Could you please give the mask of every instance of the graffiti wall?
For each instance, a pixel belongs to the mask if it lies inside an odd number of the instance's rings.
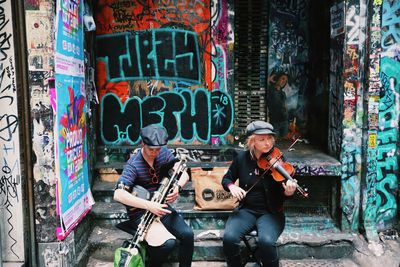
[[[345,51],[344,57],[343,82],[343,135],[340,158],[342,165],[342,177],[341,200],[343,215],[343,223],[345,227],[349,227],[354,231],[358,230],[359,224],[359,213],[361,202],[361,179],[362,139],[363,111],[363,82],[359,82],[364,74],[364,70],[362,65],[364,61],[359,59],[363,57],[365,46],[366,5],[363,0],[346,2]]]
[[[343,127],[342,123],[343,119],[343,65],[343,49],[345,34],[344,35],[345,13],[345,7],[343,2],[341,3],[337,3],[331,6],[330,10],[331,16],[337,18],[337,22],[331,22],[330,58],[329,79],[329,109],[328,142],[328,149],[329,153],[339,159],[340,150],[342,141],[342,135]],[[334,28],[333,24],[343,24],[343,29],[339,31],[340,26]],[[337,30],[332,30],[333,28]]]
[[[2,259],[4,261],[17,262],[15,261],[24,262],[24,237],[22,229],[24,229],[23,211],[22,184],[21,169],[19,129],[20,119],[18,114],[17,99],[17,88],[15,64],[14,45],[14,33],[12,25],[13,21],[11,7],[11,0],[7,0],[0,3],[0,31],[1,41],[0,52],[0,119],[2,127],[0,133],[0,145],[1,149],[0,158],[0,168],[1,172],[0,181],[0,234],[1,238],[0,243]]]
[[[26,23],[29,77],[30,102],[32,121],[32,148],[34,156],[32,162],[33,162],[35,217],[36,229],[36,237],[38,242],[51,242],[55,240],[55,231],[57,223],[56,204],[56,184],[54,151],[53,112],[50,100],[50,90],[55,87],[53,70],[54,68],[54,53],[53,48],[54,40],[53,27],[55,23],[54,18],[55,10],[55,2],[50,0],[44,0],[40,1],[28,1],[28,8],[25,19]]]
[[[306,133],[307,113],[308,74],[309,70],[307,66],[309,62],[309,44],[308,31],[309,16],[308,12],[309,6],[309,0],[292,1],[280,0],[280,1],[270,1],[269,36],[268,75],[267,104],[268,114],[269,121],[273,124],[280,136],[290,138],[297,135]]]
[[[381,42],[380,44],[382,49],[380,68],[381,89],[380,91],[378,133],[377,138],[378,149],[376,167],[377,171],[376,180],[376,220],[378,229],[386,229],[395,225],[398,208],[396,198],[398,194],[399,165],[399,151],[400,147],[399,132],[400,104],[400,27],[398,14],[400,11],[400,1],[396,0],[395,1],[383,0],[382,5]]]
[[[100,131],[101,141],[105,144],[135,144],[139,142],[139,131],[143,126],[153,123],[163,124],[168,131],[170,140],[177,142],[204,143],[226,142],[232,127],[234,111],[228,88],[232,81],[232,65],[233,34],[230,21],[230,7],[227,1],[146,1],[132,1],[114,0],[112,1],[99,1],[95,13],[97,29],[97,87],[100,100]]]
[[[369,19],[369,39],[366,38],[367,5],[365,1],[349,1],[345,7],[346,15],[343,72],[343,118],[342,123],[343,131],[340,158],[342,165],[342,182],[341,201],[344,217],[343,224],[356,232],[360,227],[359,223],[361,217],[369,240],[378,241],[377,231],[388,229],[395,225],[397,213],[398,176],[399,112],[399,87],[398,80],[400,76],[399,69],[399,31],[397,15],[400,5],[398,1],[372,1]],[[368,61],[363,60],[367,51],[369,57]],[[368,41],[368,51],[365,49]],[[364,125],[367,130],[363,132]],[[368,79],[368,84],[363,83]],[[369,64],[364,66],[365,62]]]
[[[377,241],[378,239],[375,222],[377,209],[376,196],[377,166],[377,161],[378,149],[377,140],[379,108],[380,93],[381,83],[379,75],[380,67],[380,60],[381,47],[380,43],[381,39],[381,9],[382,3],[378,1],[373,1],[372,6],[371,14],[369,17],[369,31],[370,35],[369,42],[369,49],[368,84],[368,118],[367,122],[368,128],[368,144],[366,154],[366,164],[365,185],[363,188],[362,193],[364,197],[362,201],[363,209],[363,216],[364,226],[369,240]]]

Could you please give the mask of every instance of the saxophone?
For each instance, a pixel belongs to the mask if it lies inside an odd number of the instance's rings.
[[[160,221],[158,217],[154,214],[148,210],[147,210],[141,218],[139,225],[131,243],[134,250],[135,256],[138,252],[137,247],[140,242],[144,240],[151,246],[159,246],[163,244],[167,239],[175,238],[165,227]],[[167,195],[177,186],[179,179],[184,171],[186,170],[186,161],[183,157],[179,162],[178,166],[174,170],[170,170],[169,177],[165,177],[163,178],[157,191],[155,191],[150,201],[158,203],[164,203]]]

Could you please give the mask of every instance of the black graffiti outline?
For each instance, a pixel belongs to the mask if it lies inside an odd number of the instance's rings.
[[[3,135],[0,134],[0,139],[4,140],[5,141],[11,141],[12,139],[12,137],[16,130],[18,126],[18,117],[14,115],[11,115],[5,114],[0,116],[0,121],[5,117],[6,117],[7,123],[3,128],[0,128],[0,133],[1,133],[6,130],[8,130],[8,138],[3,138]],[[10,117],[14,119],[14,121],[11,121]],[[13,126],[13,130],[12,128]]]
[[[3,79],[7,68],[3,69],[3,65],[1,62],[0,67],[2,70],[0,76],[0,88],[2,88]],[[9,102],[10,107],[12,105],[14,101],[14,97],[12,96],[5,95],[0,97],[0,101],[2,99],[9,98],[10,100],[10,104]],[[0,92],[1,94],[7,90],[8,90],[13,87],[11,83],[3,88]]]
[[[10,39],[12,36],[12,34],[10,34],[7,36],[6,37],[7,33],[0,33],[0,55],[4,57],[0,57],[0,61],[1,61],[5,60],[8,56],[8,55],[5,51],[10,49],[11,47],[11,43]],[[7,44],[8,44],[8,47],[4,45]]]
[[[15,198],[18,202],[18,192],[17,187],[19,183],[17,179],[13,179],[12,173],[11,175],[12,170],[7,164],[6,158],[4,160],[5,166],[2,167],[3,174],[0,178],[0,193],[6,197],[5,201],[2,205],[4,206],[9,215],[7,219],[7,223],[9,224],[10,228],[7,233],[8,237],[13,241],[10,247],[10,250],[19,260],[20,258],[16,253],[13,248],[17,245],[17,241],[11,234],[14,229],[14,227],[11,221],[13,217],[11,210],[12,204],[10,200],[11,198]]]
[[[8,24],[10,20],[9,19],[5,20],[5,16],[6,16],[4,13],[4,9],[5,8],[1,7],[2,11],[0,15],[0,19],[3,20],[1,24],[0,31],[0,32],[3,31],[4,27]],[[0,4],[2,4],[8,0],[4,0],[0,2]]]

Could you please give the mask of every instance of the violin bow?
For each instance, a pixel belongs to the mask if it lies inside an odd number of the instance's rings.
[[[300,137],[296,138],[293,142],[286,150],[289,152],[292,148],[300,139]]]

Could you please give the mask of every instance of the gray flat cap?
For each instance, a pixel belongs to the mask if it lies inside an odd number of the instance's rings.
[[[168,135],[167,131],[163,126],[156,124],[151,124],[141,129],[140,135],[144,143],[145,144],[152,147],[158,147],[165,146],[167,143],[168,139]]]
[[[267,134],[276,135],[276,134],[273,127],[270,123],[263,121],[252,121],[246,128],[246,136],[249,136],[253,134]]]

